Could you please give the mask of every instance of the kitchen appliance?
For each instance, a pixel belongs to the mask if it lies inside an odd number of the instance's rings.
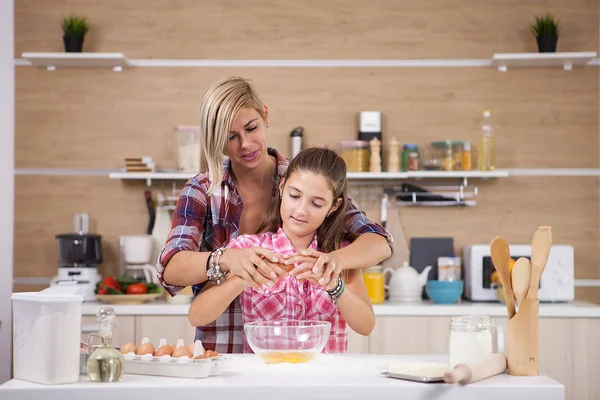
[[[561,302],[572,301],[574,297],[574,248],[570,245],[552,245],[545,270],[540,279],[538,297],[541,302]],[[465,298],[474,301],[498,301],[497,290],[491,285],[491,276],[495,269],[491,259],[489,243],[464,246],[463,258],[464,262]],[[509,245],[510,256],[514,261],[521,257],[531,260],[531,245]]]
[[[50,281],[50,286],[56,286],[60,283],[74,281],[77,285],[85,301],[92,301],[96,299],[94,294],[96,283],[101,280],[101,276],[97,273],[97,267],[102,263],[103,259],[101,236],[96,234],[89,233],[89,214],[81,213],[73,214],[73,233],[56,234],[57,245],[58,267],[58,274]]]
[[[384,270],[384,275],[389,273],[390,275],[388,288],[390,301],[409,302],[420,302],[422,299],[422,291],[427,282],[428,273],[433,268],[430,266],[426,266],[424,270],[419,273],[416,269],[408,265],[406,261],[401,267],[394,269],[389,267]]]
[[[157,269],[152,263],[155,243],[153,235],[124,235],[119,237],[120,250],[122,270],[124,275],[147,282],[159,283],[157,275]]]
[[[381,112],[377,111],[363,111],[359,113],[359,123],[358,140],[363,141],[370,142],[372,139],[377,138],[381,144],[382,142],[382,116]],[[380,160],[384,159],[383,158],[383,151],[381,145],[379,150],[380,154]],[[368,168],[365,170],[368,171]]]

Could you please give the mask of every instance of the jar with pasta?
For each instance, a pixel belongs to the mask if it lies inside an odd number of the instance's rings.
[[[341,149],[340,154],[346,163],[348,173],[349,172],[369,172],[369,156],[370,158],[369,142],[357,140],[355,141],[341,141],[340,143]]]

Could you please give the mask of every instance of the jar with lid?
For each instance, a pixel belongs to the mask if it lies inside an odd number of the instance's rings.
[[[178,126],[175,128],[177,135],[177,148],[178,170],[181,172],[185,172],[198,173],[200,170],[200,152],[201,148],[200,141],[200,134],[198,126]]]
[[[406,144],[403,146],[403,150],[401,158],[402,164],[402,171],[415,171],[419,170],[419,150],[417,144]]]
[[[385,298],[385,286],[383,270],[382,266],[378,265],[373,267],[367,268],[363,273],[363,278],[368,295],[370,299],[372,304],[380,304],[384,302]]]
[[[441,169],[445,171],[451,171],[453,168],[452,145],[452,141],[440,141],[436,142],[432,142],[431,144],[433,148],[438,150],[439,157],[441,164],[442,168]]]
[[[369,172],[369,159],[370,157],[369,142],[357,140],[355,141],[340,141],[341,150],[340,154],[346,163],[348,173],[349,172]]]
[[[475,362],[490,356],[497,351],[497,337],[496,328],[488,315],[467,315],[465,316],[451,317],[449,325],[449,368],[452,368],[458,364],[464,363]]]

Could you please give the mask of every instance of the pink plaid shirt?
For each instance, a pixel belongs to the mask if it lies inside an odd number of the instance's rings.
[[[324,353],[345,353],[347,349],[347,339],[346,322],[326,291],[321,287],[309,281],[300,282],[293,276],[282,278],[271,288],[262,293],[250,287],[246,288],[240,297],[243,319],[243,323],[258,321],[283,320],[312,320],[327,321],[331,323],[329,338],[323,350]],[[243,235],[229,242],[228,247],[239,249],[260,246],[280,255],[296,253],[296,249],[280,227],[276,233],[268,232],[257,235]],[[245,337],[244,339],[244,352],[252,352]],[[315,234],[310,247],[317,250],[317,238]],[[285,339],[281,344],[285,344]]]

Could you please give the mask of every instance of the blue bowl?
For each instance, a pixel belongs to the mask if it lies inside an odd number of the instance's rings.
[[[435,303],[442,304],[449,304],[456,303],[460,299],[463,292],[464,284],[463,280],[457,281],[447,281],[429,280],[427,283],[425,288],[427,296]]]

